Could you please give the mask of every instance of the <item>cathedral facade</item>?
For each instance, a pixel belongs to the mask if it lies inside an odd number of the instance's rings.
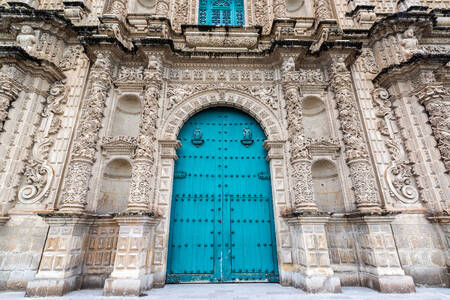
[[[328,292],[339,293],[342,286],[364,286],[386,293],[412,293],[416,286],[449,286],[450,248],[450,2],[446,0],[29,0],[0,2],[0,290],[25,290],[28,296],[53,296],[84,288],[102,288],[105,295],[140,295],[143,291],[175,283],[204,282],[277,282],[313,293]]]

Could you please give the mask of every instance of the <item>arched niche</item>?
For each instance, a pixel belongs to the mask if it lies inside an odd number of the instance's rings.
[[[303,121],[305,136],[308,137],[317,139],[330,137],[331,135],[326,107],[323,101],[319,98],[315,96],[310,96],[303,99]]]
[[[319,210],[329,212],[344,212],[345,208],[343,196],[338,174],[335,164],[329,160],[321,159],[322,160],[315,161],[312,166],[313,187],[314,193],[314,198],[319,209]]]
[[[120,158],[118,158],[109,162],[106,166],[102,177],[100,199],[98,200],[96,212],[99,213],[113,213],[124,212],[127,207],[127,202],[129,194],[132,167],[128,160]]]
[[[139,98],[135,95],[123,95],[118,99],[114,113],[111,132],[111,136],[129,136],[136,137],[138,133],[141,114],[141,102]]]
[[[308,17],[311,16],[311,8],[309,2],[304,0],[285,0],[286,9],[287,17],[294,18],[304,17]]]

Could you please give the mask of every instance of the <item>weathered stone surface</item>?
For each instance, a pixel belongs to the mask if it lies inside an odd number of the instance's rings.
[[[450,261],[449,174],[450,41],[444,1],[427,1],[425,8],[412,1],[378,1],[374,7],[346,0],[282,1],[245,1],[243,27],[198,27],[199,1],[135,1],[112,0],[84,1],[48,0],[1,4],[0,106],[0,289],[26,290],[29,296],[57,296],[79,288],[102,288],[105,295],[139,296],[146,289],[165,286],[174,173],[178,149],[184,141],[176,140],[180,129],[196,112],[216,106],[233,107],[249,114],[261,125],[267,137],[264,146],[269,164],[280,282],[313,293],[327,292],[338,293],[341,286],[366,286],[385,293],[414,293],[414,285],[449,286]]]

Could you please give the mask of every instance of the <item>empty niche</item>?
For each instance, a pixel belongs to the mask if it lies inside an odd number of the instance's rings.
[[[125,159],[115,159],[110,161],[105,168],[102,179],[101,194],[97,204],[97,213],[113,213],[124,212],[127,207],[127,203],[131,178],[131,172],[132,168],[130,163]]]
[[[310,10],[307,6],[304,0],[286,0],[286,9],[287,17],[295,18],[302,17],[306,17],[310,16]]]
[[[113,136],[131,136],[136,137],[138,133],[141,114],[141,103],[139,99],[136,95],[124,95],[118,99],[114,113],[111,134]]]
[[[345,210],[344,202],[340,183],[337,170],[335,164],[330,161],[322,159],[313,163],[312,170],[314,197],[319,210],[329,212],[344,212]]]
[[[306,97],[303,101],[303,121],[305,136],[308,137],[317,139],[330,137],[330,131],[326,109],[324,102],[320,98],[313,96],[309,96],[311,97]]]

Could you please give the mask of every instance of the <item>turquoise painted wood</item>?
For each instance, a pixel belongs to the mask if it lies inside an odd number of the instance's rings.
[[[247,114],[231,108],[212,108],[200,112],[187,121],[181,130],[178,137],[182,144],[177,153],[179,158],[175,165],[170,230],[167,279],[168,283],[209,281],[214,282],[255,281],[278,282],[278,270],[269,166],[265,158],[268,152],[262,147],[266,136],[257,122]]]
[[[240,26],[244,25],[244,0],[200,0],[199,5],[199,25],[235,25]]]

